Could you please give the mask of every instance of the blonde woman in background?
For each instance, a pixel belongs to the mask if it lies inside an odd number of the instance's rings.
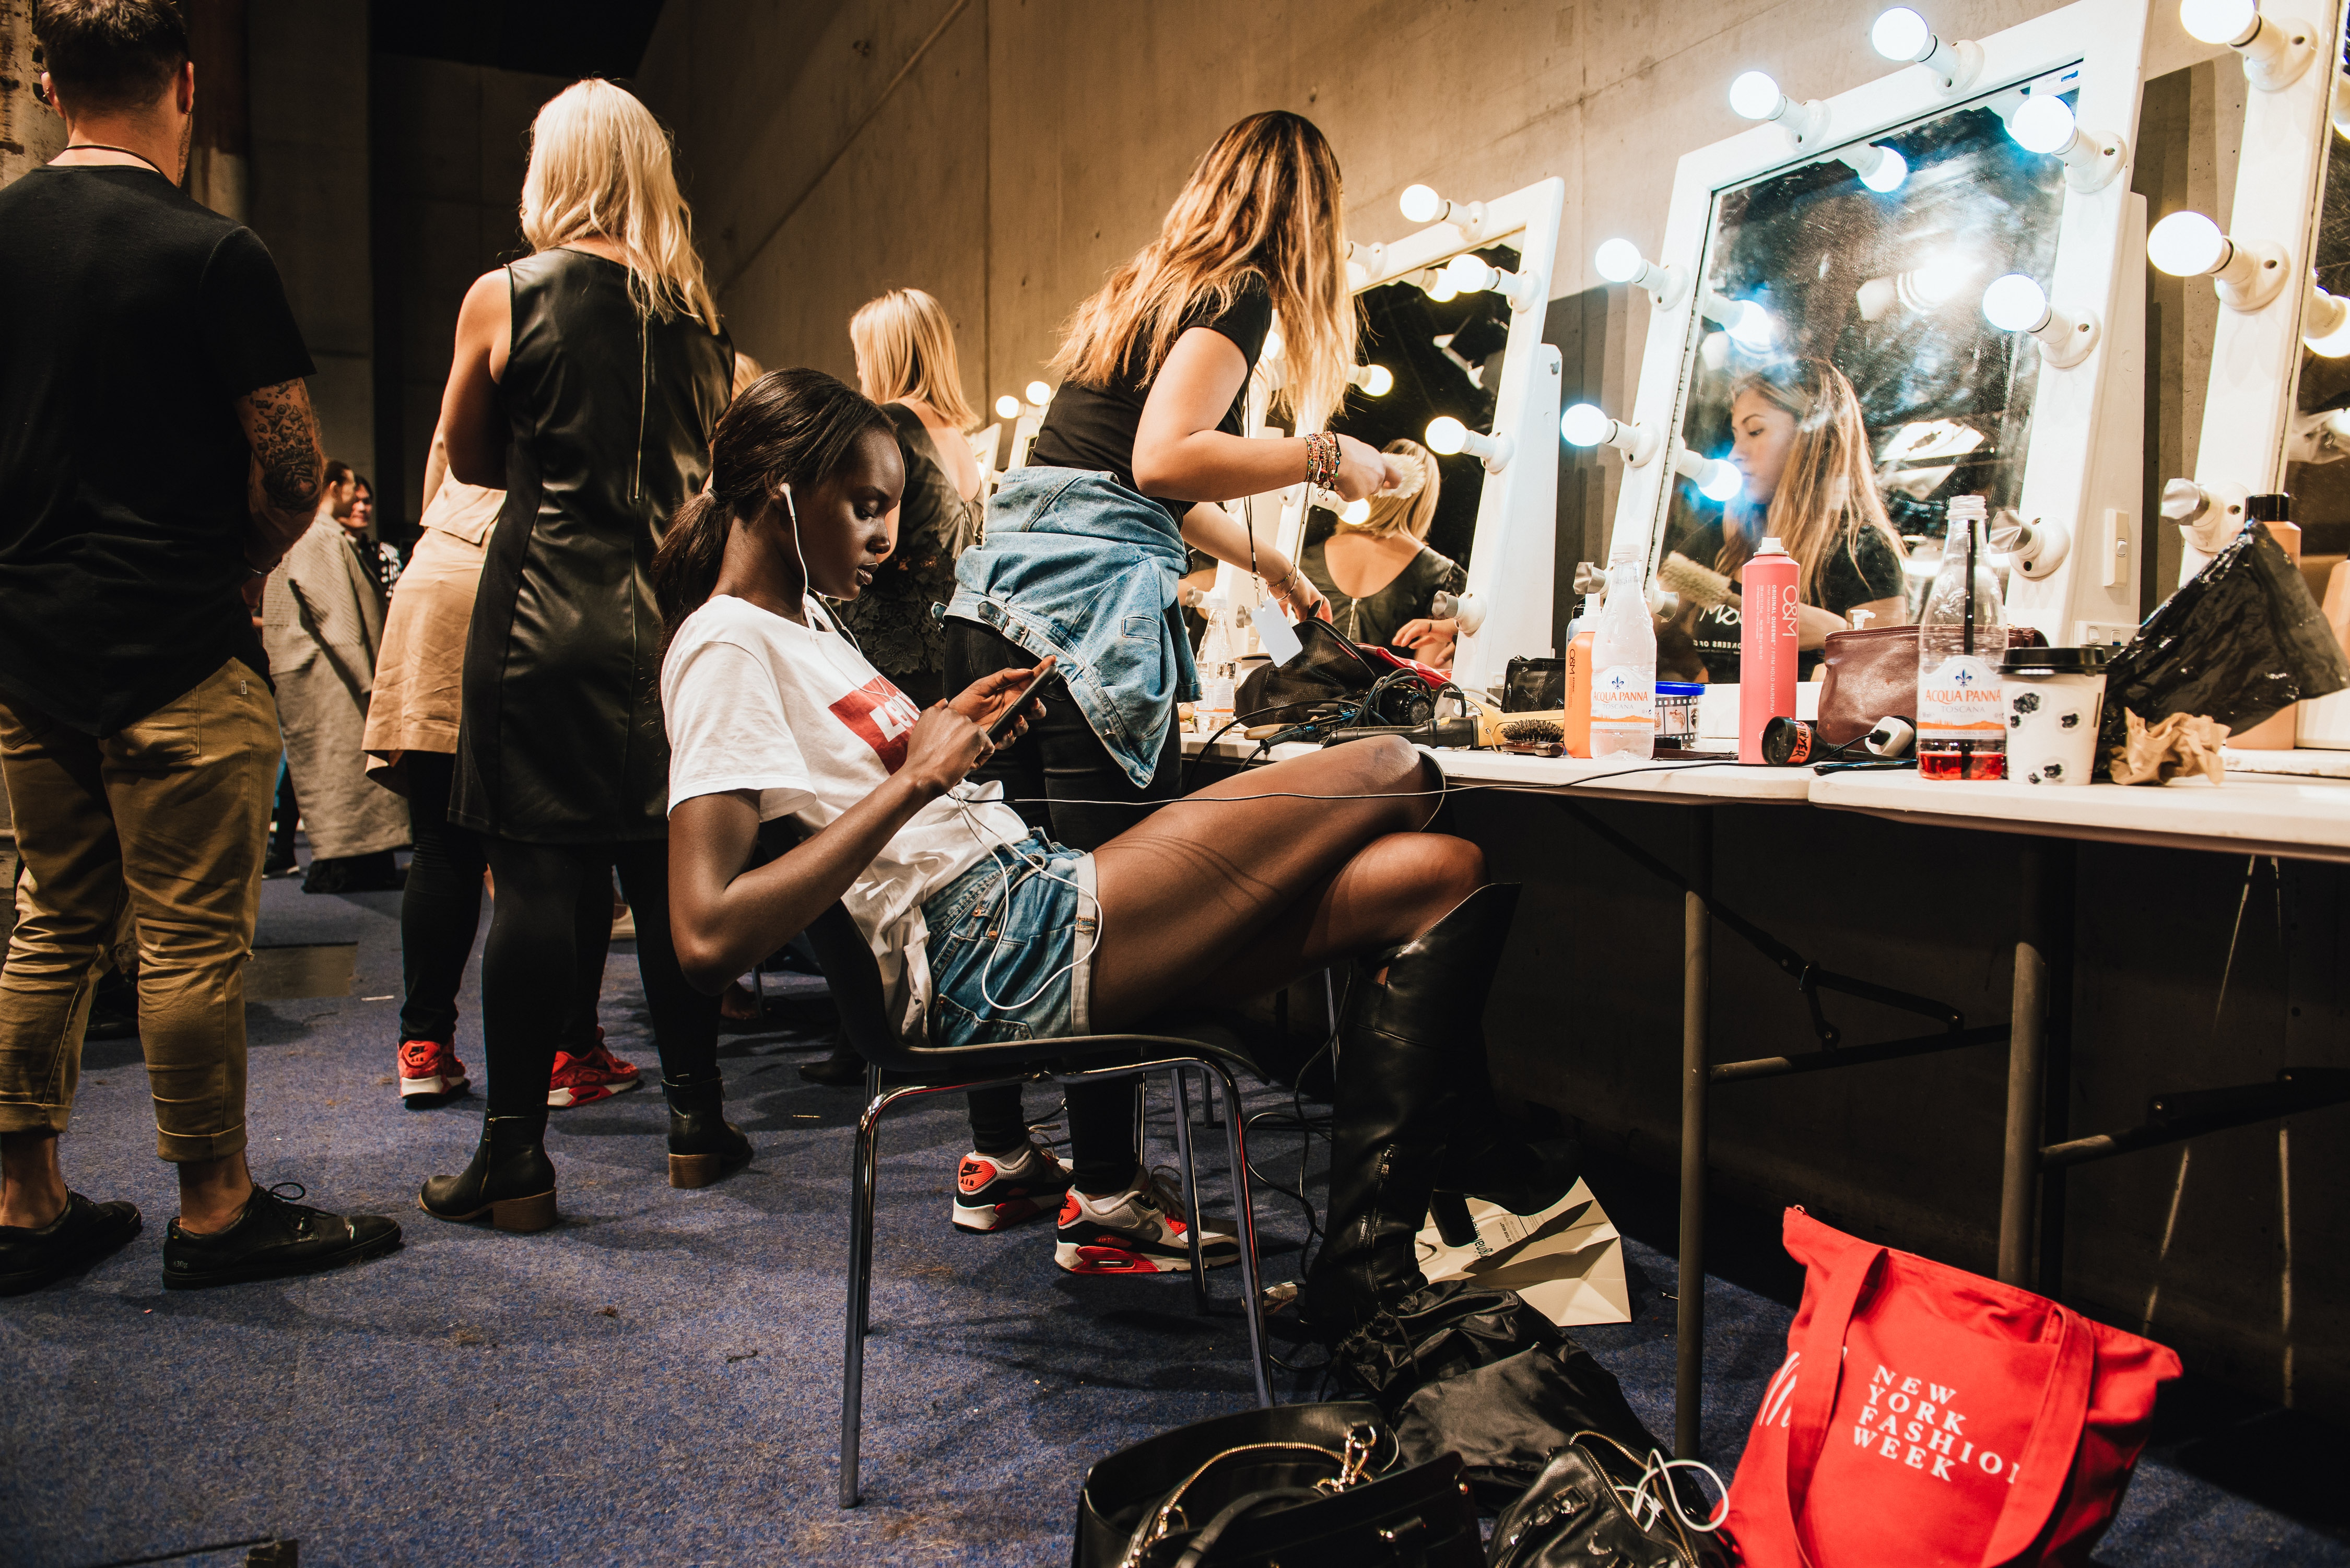
[[[556,1220],[556,1172],[542,1146],[550,1099],[635,1086],[636,1072],[602,1047],[560,1056],[563,1023],[585,954],[577,918],[585,897],[608,894],[615,869],[636,918],[639,964],[669,1101],[671,1180],[697,1187],[749,1159],[749,1143],[723,1119],[714,1001],[689,988],[680,971],[667,919],[667,747],[657,683],[661,628],[647,573],[670,514],[704,483],[712,433],[731,396],[735,358],[702,274],[663,129],[632,95],[605,80],[578,81],[543,107],[535,122],[520,218],[533,254],[476,280],[463,304],[440,424],[450,475],[462,483],[507,490],[488,545],[469,630],[450,822],[481,834],[497,892],[482,967],[488,1110],[479,1147],[463,1173],[427,1181],[420,1202],[434,1216],[536,1231]]]
[[[1798,566],[1800,673],[1811,679],[1827,634],[1858,624],[1880,628],[1907,621],[1903,549],[1877,490],[1870,443],[1855,391],[1846,375],[1825,360],[1804,358],[1743,376],[1732,390],[1732,462],[1745,475],[1744,493],[1725,510],[1718,545],[1709,552],[1702,534],[1682,553],[1737,583],[1763,536],[1776,536]],[[1689,628],[1710,680],[1739,679],[1740,607],[1732,602],[1695,614]]]
[[[983,476],[963,434],[980,421],[963,394],[951,320],[937,299],[920,289],[894,289],[861,306],[848,323],[860,390],[881,406],[895,430],[905,472],[894,547],[861,597],[840,607],[839,615],[869,661],[921,707],[943,700],[945,631],[932,607],[944,604],[953,592],[955,562],[979,534]]]
[[[1438,504],[1440,484],[1434,456],[1418,442],[1399,438],[1384,448],[1403,477],[1393,493],[1372,497],[1365,521],[1356,524],[1317,510],[1300,556],[1300,566],[1330,603],[1332,626],[1353,642],[1409,647],[1414,657],[1439,669],[1451,667],[1455,623],[1429,618],[1435,593],[1460,593],[1465,585],[1464,569],[1424,543]]]
[[[1197,695],[1196,675],[1175,600],[1190,545],[1259,576],[1296,617],[1327,614],[1320,591],[1271,543],[1271,518],[1254,535],[1214,503],[1269,493],[1313,476],[1351,502],[1389,487],[1395,477],[1385,456],[1363,442],[1317,428],[1339,401],[1355,362],[1356,312],[1344,273],[1343,195],[1338,161],[1320,130],[1297,114],[1272,110],[1236,122],[1197,161],[1154,237],[1075,311],[1053,367],[1063,377],[1024,468],[1009,472],[988,505],[985,542],[963,555],[948,613],[946,690],[959,691],[998,671],[1058,660],[1027,733],[996,751],[971,777],[997,784],[1031,826],[1071,849],[1093,851],[1179,793],[1181,754],[1175,704]],[[1058,1256],[1073,1272],[1163,1272],[1181,1251],[1182,1215],[1137,1165],[1130,1085],[1071,1085],[1066,1096],[1075,1169],[1065,1174],[1026,1131],[1015,1087],[972,1096],[974,1144],[960,1171],[953,1221],[981,1231],[1036,1211],[1066,1186]],[[1246,387],[1277,313],[1284,343],[1284,397],[1301,438],[1244,438]],[[990,1015],[979,1030],[1016,1027]]]

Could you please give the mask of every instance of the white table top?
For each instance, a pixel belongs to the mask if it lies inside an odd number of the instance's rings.
[[[2200,780],[2176,780],[2163,786],[2037,786],[2016,782],[1929,782],[1911,773],[1862,773],[1818,776],[1808,793],[1813,805],[1931,826],[1960,826],[1994,831],[2242,854],[2350,862],[2350,782],[2233,773],[2221,786]]]
[[[1511,789],[1607,798],[1715,804],[1802,804],[1813,788],[1814,775],[1805,768],[1743,767],[1737,764],[1537,757],[1492,751],[1422,748],[1451,780]],[[1218,758],[1237,762],[1253,753],[1255,743],[1226,736],[1211,748]],[[1274,761],[1308,754],[1319,748],[1293,742],[1274,749]],[[1185,736],[1184,753],[1196,756],[1201,749],[1198,737]]]

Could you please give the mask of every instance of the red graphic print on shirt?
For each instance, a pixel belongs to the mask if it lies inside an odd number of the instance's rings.
[[[920,710],[885,677],[879,675],[831,704],[830,711],[847,727],[872,748],[893,774],[906,759],[908,737],[920,716]]]

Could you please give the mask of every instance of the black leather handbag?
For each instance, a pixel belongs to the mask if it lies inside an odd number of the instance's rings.
[[[1090,1469],[1081,1493],[1073,1554],[1075,1568],[1481,1568],[1484,1561],[1476,1512],[1457,1457],[1403,1468],[1394,1436],[1376,1406],[1363,1402],[1328,1402],[1246,1411],[1180,1427],[1113,1454]]]
[[[1732,1559],[1727,1545],[1711,1533],[1690,1526],[1667,1472],[1600,1432],[1584,1432],[1556,1452],[1537,1479],[1496,1521],[1487,1559],[1489,1568],[1726,1568]],[[1703,1511],[1709,1516],[1717,1511],[1710,1499]]]

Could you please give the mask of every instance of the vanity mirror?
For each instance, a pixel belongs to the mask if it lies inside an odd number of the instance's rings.
[[[1765,124],[1683,158],[1656,261],[1630,241],[1611,241],[1596,259],[1602,275],[1648,288],[1655,304],[1632,418],[1578,407],[1563,424],[1568,441],[1616,446],[1630,466],[1620,493],[1612,548],[1648,559],[1679,629],[1660,645],[1660,674],[1734,681],[1739,632],[1730,576],[1768,532],[1799,559],[1809,647],[1840,626],[1908,621],[1939,551],[1949,497],[1981,493],[2001,521],[1993,539],[2012,550],[2008,615],[2061,642],[2118,639],[2136,624],[2142,212],[2125,178],[2136,119],[2144,16],[2085,0],[1979,41],[1945,45],[1919,19],[1921,64],[1823,102],[1796,103],[1758,71],[1731,85],[1732,107]]]
[[[1398,241],[1350,245],[1349,276],[1364,309],[1363,369],[1329,425],[1378,446],[1406,437],[1432,451],[1440,472],[1430,544],[1461,567],[1451,675],[1465,691],[1489,692],[1499,686],[1510,657],[1551,654],[1561,358],[1556,348],[1540,341],[1565,189],[1551,178],[1490,202],[1450,200],[1424,184],[1409,188],[1399,202],[1406,218],[1425,226]],[[1313,513],[1327,502],[1299,486],[1254,502],[1260,512],[1279,505],[1279,547],[1295,557],[1305,548]],[[1260,431],[1281,358],[1268,352],[1252,390],[1250,429]],[[1219,573],[1218,592],[1237,597],[1239,575],[1227,568]],[[1310,429],[1321,413],[1305,410]]]

